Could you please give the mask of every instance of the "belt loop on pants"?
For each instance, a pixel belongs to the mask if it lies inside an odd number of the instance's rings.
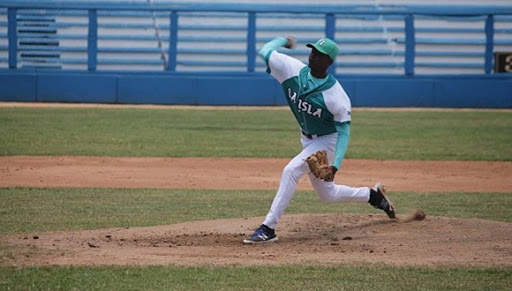
[[[314,139],[312,138],[317,137],[317,135],[313,135],[305,133],[302,129],[301,132],[305,137],[307,137],[309,139]]]

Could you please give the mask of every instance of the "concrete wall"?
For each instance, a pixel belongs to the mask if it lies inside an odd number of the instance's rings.
[[[35,72],[0,72],[0,101],[74,102],[81,103],[169,104],[209,105],[285,105],[285,100],[280,85],[268,75],[261,73],[231,75],[227,74],[154,74],[146,73],[134,74],[45,72],[41,73]],[[512,78],[501,78],[481,76],[471,76],[417,77],[411,78],[394,76],[377,78],[369,76],[347,76],[338,79],[351,98],[352,106],[379,107],[439,107],[462,108],[512,108]]]

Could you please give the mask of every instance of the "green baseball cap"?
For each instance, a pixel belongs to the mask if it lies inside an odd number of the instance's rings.
[[[336,43],[332,40],[328,38],[323,38],[319,40],[314,44],[310,43],[306,44],[307,47],[314,48],[320,52],[327,55],[334,61],[337,55],[338,55],[339,49]]]

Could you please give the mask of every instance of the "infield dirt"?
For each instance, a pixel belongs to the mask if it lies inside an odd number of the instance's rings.
[[[0,187],[13,186],[44,187],[92,187],[135,188],[179,188],[212,189],[277,189],[282,170],[290,159],[222,158],[149,158],[117,157],[17,156],[0,157]],[[463,192],[512,192],[512,162],[418,161],[370,160],[345,159],[339,174],[336,175],[335,182],[356,187],[372,186],[378,181],[382,181],[390,191]],[[307,177],[303,177],[299,182],[298,189],[312,189]]]
[[[242,240],[260,224],[264,217],[256,217],[196,222],[140,228],[121,228],[8,235],[0,237],[0,243],[8,248],[0,260],[1,266],[47,265],[175,265],[191,266],[202,265],[323,265],[374,263],[407,266],[512,266],[512,228],[510,223],[475,219],[464,219],[428,216],[423,220],[406,221],[406,214],[400,214],[398,221],[389,220],[386,215],[350,214],[325,214],[284,215],[278,227],[279,243],[261,246],[242,245]],[[281,171],[288,159],[276,159],[130,158],[63,157],[16,157],[0,157],[0,186],[65,187],[195,188],[214,189],[277,189]],[[512,192],[512,162],[389,161],[349,160],[345,162],[341,173],[336,178],[336,182],[356,186],[371,186],[378,180],[385,182],[390,191],[407,191]],[[302,178],[298,189],[311,189],[307,178]]]

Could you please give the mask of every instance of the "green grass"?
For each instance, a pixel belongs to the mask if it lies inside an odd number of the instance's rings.
[[[146,226],[172,224],[189,221],[264,216],[267,212],[275,192],[266,190],[197,190],[175,189],[109,189],[87,188],[0,188],[0,234],[10,234],[20,232],[38,232],[56,230],[89,229],[113,227]],[[409,213],[418,208],[424,209],[428,215],[486,219],[512,222],[512,193],[401,193],[389,193],[400,213]],[[364,203],[322,203],[313,191],[298,191],[285,213],[383,213]]]
[[[356,112],[354,114],[349,157],[358,158],[396,159],[405,160],[469,160],[512,161],[512,151],[512,112],[470,111],[380,112]],[[379,140],[378,146],[374,145],[376,140]]]
[[[512,269],[484,268],[467,268],[463,269],[453,268],[395,268],[374,266],[330,267],[211,267],[155,267],[51,267],[5,268],[0,269],[0,289],[5,290],[466,290],[509,290],[512,279]]]
[[[36,109],[0,108],[0,155],[81,155],[104,156],[168,156],[183,157],[222,156],[226,157],[235,156],[262,157],[291,155],[290,147],[298,150],[298,142],[290,143],[291,138],[297,136],[297,130],[293,126],[290,113],[284,111],[218,110],[181,110],[177,109],[163,110],[131,109]]]
[[[255,110],[149,109],[125,108],[121,109],[89,108],[0,108],[0,155],[87,155],[92,156],[227,157],[292,157],[300,150],[298,128],[289,110]],[[356,158],[418,160],[471,160],[512,161],[512,111],[372,111],[355,110],[352,117],[351,137],[347,157]]]

